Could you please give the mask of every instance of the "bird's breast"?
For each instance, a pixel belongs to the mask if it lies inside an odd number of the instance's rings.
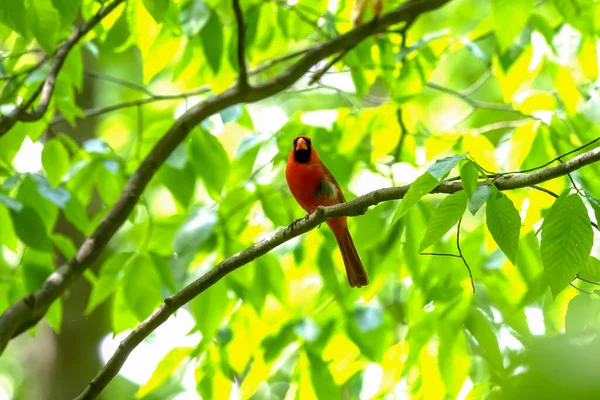
[[[319,205],[329,205],[327,199],[334,194],[336,190],[335,186],[324,180],[324,174],[322,169],[318,165],[289,163],[286,169],[286,177],[291,193],[302,207],[308,212],[313,212]]]

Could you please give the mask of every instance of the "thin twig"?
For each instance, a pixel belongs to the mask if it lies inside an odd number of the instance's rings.
[[[597,142],[600,141],[600,136],[578,147],[558,156],[543,164],[535,167],[524,170],[518,171],[512,171],[498,174],[501,175],[505,175],[523,173],[527,173],[535,171],[546,167],[554,163],[554,162],[559,161],[563,158],[584,149],[584,148],[588,147]]]
[[[245,57],[245,38],[246,32],[245,25],[243,17],[243,13],[240,5],[239,0],[233,0],[233,7],[238,27],[237,44],[237,59],[239,72],[238,85],[242,88],[246,89],[248,86],[248,75],[246,62]]]
[[[531,185],[530,187],[534,189],[545,193],[555,198],[558,198],[559,196],[559,195],[548,189],[542,187],[538,185]]]
[[[84,118],[86,118],[101,115],[122,109],[139,106],[160,101],[184,100],[190,97],[206,94],[210,92],[210,87],[201,87],[191,91],[169,95],[155,95],[152,97],[120,103],[104,107],[86,110],[84,112]],[[52,126],[67,121],[64,117],[61,116],[54,119],[48,126]]]
[[[576,286],[575,286],[572,282],[568,284],[575,289],[581,292],[589,295],[593,295],[594,293],[591,292],[580,288]]]
[[[109,82],[117,84],[146,94],[151,97],[155,97],[155,94],[145,87],[123,79],[110,75],[98,72],[92,71],[84,71],[84,75],[92,78]]]
[[[595,285],[600,286],[600,283],[580,277],[579,272],[576,277],[576,279],[578,279],[584,282]]]
[[[479,77],[470,87],[466,89],[461,92],[463,96],[470,96],[482,86],[492,75],[492,71],[493,70],[489,69]]]
[[[419,255],[432,256],[441,256],[448,257],[463,258],[459,255],[457,255],[449,253],[439,253],[427,252],[418,253],[421,254]]]
[[[517,120],[501,121],[493,123],[488,124],[480,127],[471,129],[471,133],[476,134],[482,134],[491,131],[501,129],[515,128],[530,122],[529,120],[525,119],[520,119],[522,120]]]
[[[413,25],[415,20],[409,20],[411,21],[407,21],[407,22],[403,28],[401,28],[399,32],[402,36],[401,42],[401,46],[400,51],[404,50],[406,47],[407,37],[408,31],[412,25]]]
[[[9,74],[0,75],[0,80],[10,80],[20,76],[25,75],[29,76],[32,73],[38,69],[47,61],[46,57],[42,57],[38,62],[19,71]]]
[[[338,62],[342,60],[351,49],[344,49],[330,61],[322,68],[314,73],[310,79],[307,85],[311,86],[320,81],[324,74],[334,65]]]
[[[408,132],[403,120],[403,112],[400,106],[396,111],[396,116],[397,122],[400,128],[400,136],[397,144],[394,151],[394,158],[393,163],[397,163],[401,161],[401,155],[403,148],[406,136]]]
[[[19,58],[24,55],[35,53],[42,53],[43,55],[43,51],[40,49],[30,49],[17,53],[11,53],[4,55],[0,55],[0,59],[4,59]]]
[[[457,229],[456,243],[459,254],[469,273],[473,293],[475,293],[475,286],[471,268],[470,267],[467,262],[466,259],[463,254],[460,244],[460,230],[462,221],[462,217],[458,220]]]

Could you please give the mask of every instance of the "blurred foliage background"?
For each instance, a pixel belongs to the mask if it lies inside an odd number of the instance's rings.
[[[598,43],[600,4],[592,0],[454,0],[437,10],[363,41],[310,86],[311,72],[292,87],[258,103],[232,106],[204,121],[167,160],[105,252],[47,313],[42,324],[12,341],[0,360],[0,399],[65,399],[80,393],[132,329],[167,298],[217,264],[304,215],[288,191],[283,172],[294,136],[308,135],[349,199],[376,189],[414,182],[438,158],[469,153],[450,176],[475,167],[474,176],[534,168],[599,137]],[[600,214],[600,165],[593,164],[540,186],[559,195],[575,186],[579,190],[568,200],[584,206],[582,222],[565,225],[585,236],[581,281],[549,269],[540,252],[542,222],[556,198],[530,187],[504,193],[516,215],[517,247],[490,234],[490,202],[478,210],[472,198],[459,226],[461,250],[473,273],[475,294],[462,258],[422,255],[421,243],[444,195],[428,195],[392,224],[399,201],[382,203],[348,222],[371,283],[363,289],[349,289],[335,240],[328,229],[315,229],[228,275],[171,318],[136,349],[119,374],[100,396],[105,399],[356,399],[597,398],[600,388],[600,303],[593,283],[600,277],[598,233],[587,230]],[[126,0],[74,47],[60,72],[49,110],[39,122],[19,122],[0,139],[0,311],[38,289],[55,268],[70,258],[116,202],[126,182],[157,141],[187,108],[234,85],[237,75],[236,24],[230,0]],[[102,3],[95,0],[11,0],[0,3],[0,113],[7,116],[47,77],[51,55],[73,29],[96,14]],[[296,59],[284,56],[325,41],[351,29],[351,0],[243,0],[242,6],[247,26],[246,49],[252,83],[263,82],[288,68]],[[427,251],[456,255],[457,219],[438,232]],[[566,253],[571,231],[546,230]],[[402,2],[389,0],[385,12]]]

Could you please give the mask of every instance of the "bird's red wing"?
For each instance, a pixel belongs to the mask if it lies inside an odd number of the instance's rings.
[[[337,188],[338,195],[338,199],[341,203],[346,202],[344,195],[339,185],[331,173],[325,165],[321,162],[323,169],[325,177],[329,182],[333,183],[336,188]]]

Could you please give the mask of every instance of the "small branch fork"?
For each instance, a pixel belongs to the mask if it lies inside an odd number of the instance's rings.
[[[457,227],[456,244],[459,255],[448,253],[432,253],[426,252],[420,253],[420,255],[437,256],[442,256],[449,257],[460,258],[466,267],[468,271],[472,288],[473,293],[475,293],[475,287],[474,280],[471,269],[462,251],[460,244],[460,230],[463,217],[461,217],[458,222]]]

